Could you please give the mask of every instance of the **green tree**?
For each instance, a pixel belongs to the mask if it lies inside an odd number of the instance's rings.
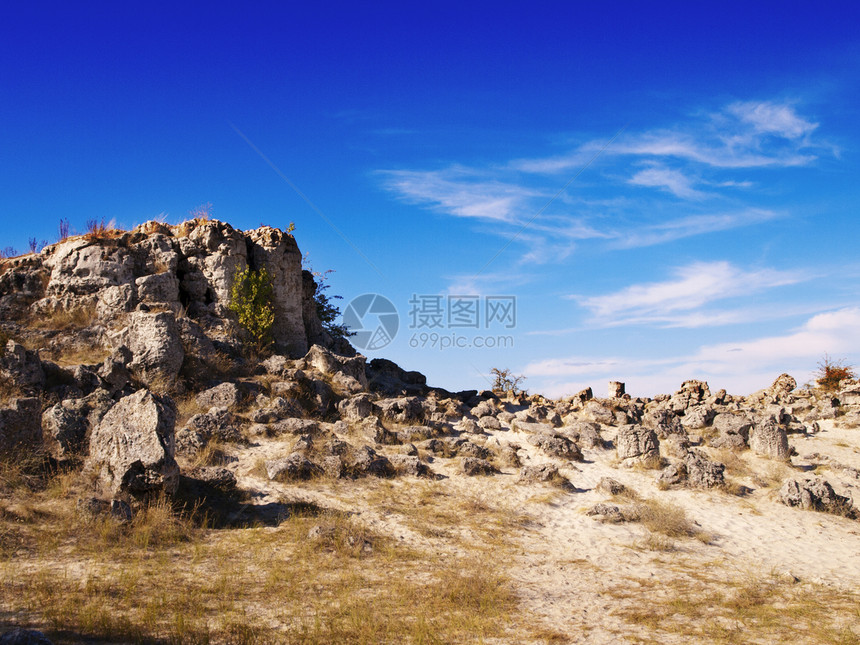
[[[272,328],[274,321],[273,286],[271,277],[266,269],[252,270],[248,267],[243,270],[239,270],[235,275],[231,289],[231,299],[229,308],[236,313],[240,324],[248,333],[259,351],[265,350],[272,342]]]

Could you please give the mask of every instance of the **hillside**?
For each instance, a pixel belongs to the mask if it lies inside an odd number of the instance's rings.
[[[860,643],[860,382],[846,378],[831,391],[799,387],[790,375],[776,375],[772,386],[747,397],[711,391],[706,382],[686,380],[676,392],[649,399],[632,398],[616,383],[610,398],[595,398],[590,388],[560,401],[513,392],[447,391],[385,359],[369,360],[325,329],[317,314],[314,277],[303,268],[294,236],[274,228],[240,231],[223,222],[199,219],[172,226],[152,221],[128,232],[105,229],[64,240],[35,254],[4,260],[0,272],[0,577],[0,643],[609,643],[625,641],[663,643]],[[238,323],[233,286],[236,274],[247,269],[272,279],[270,343],[262,343]]]

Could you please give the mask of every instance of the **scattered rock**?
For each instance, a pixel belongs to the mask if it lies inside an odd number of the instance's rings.
[[[92,432],[87,467],[96,473],[102,486],[110,496],[115,497],[123,492],[136,496],[161,491],[172,494],[178,486],[179,470],[174,458],[174,434],[175,412],[172,401],[155,395],[147,390],[141,391],[123,398],[107,412],[101,421]]]
[[[772,416],[762,422],[755,425],[750,434],[749,441],[749,446],[756,454],[773,459],[788,461],[790,458],[790,451],[786,433],[784,429],[779,426]]]
[[[323,474],[323,469],[299,453],[294,453],[285,458],[266,461],[265,466],[267,477],[271,480],[285,481],[294,480],[306,480]]]
[[[638,425],[631,425],[619,427],[616,439],[616,448],[617,456],[625,465],[659,459],[659,441],[654,431]]]
[[[461,472],[467,476],[490,475],[495,474],[499,472],[492,464],[484,459],[472,457],[465,457],[461,463]]]
[[[814,510],[844,515],[852,515],[853,511],[850,500],[836,493],[827,481],[819,477],[801,479],[791,479],[785,482],[779,491],[780,502],[788,506],[798,507],[809,510]]]

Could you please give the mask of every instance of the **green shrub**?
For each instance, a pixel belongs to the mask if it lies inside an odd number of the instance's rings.
[[[273,288],[272,280],[268,272],[265,268],[254,270],[247,268],[236,272],[231,289],[231,299],[229,308],[236,313],[240,324],[248,333],[258,350],[265,350],[272,342],[272,328],[274,321]]]

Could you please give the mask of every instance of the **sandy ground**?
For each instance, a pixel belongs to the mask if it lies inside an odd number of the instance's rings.
[[[613,643],[624,637],[636,641],[636,630],[614,611],[624,602],[612,591],[620,587],[633,588],[695,572],[720,580],[772,575],[851,590],[860,590],[860,521],[787,507],[777,501],[779,484],[773,476],[767,485],[756,475],[779,472],[780,465],[745,451],[740,456],[750,470],[743,476],[726,472],[752,491],[742,497],[718,490],[659,489],[655,481],[658,471],[619,467],[612,449],[583,450],[585,463],[570,463],[561,471],[577,489],[570,493],[548,484],[517,484],[518,470],[509,468],[493,477],[466,477],[459,473],[457,459],[434,459],[432,469],[447,477],[438,484],[453,497],[472,495],[505,505],[526,519],[521,526],[510,528],[514,546],[503,555],[503,567],[514,581],[526,615],[551,633],[576,634],[576,639],[550,642]],[[294,439],[271,440],[242,451],[241,460],[233,466],[242,486],[264,491],[259,504],[289,496],[355,512],[374,529],[419,548],[453,549],[414,530],[395,513],[386,512],[343,487],[294,486],[266,481],[259,473],[260,460],[286,455]],[[677,538],[668,552],[642,546],[649,533],[640,523],[604,523],[584,514],[593,504],[612,500],[594,487],[603,476],[618,480],[643,498],[655,498],[679,506],[709,539]],[[830,464],[817,471],[841,493],[860,501],[860,481],[832,464],[860,468],[860,429],[840,429],[831,421],[821,423],[822,431],[812,436],[791,435],[790,442],[798,454],[781,474],[798,477],[824,463]],[[518,443],[524,466],[553,460],[526,442],[526,435],[505,429],[488,433],[487,442]],[[419,482],[407,476],[391,483],[398,494],[406,495]],[[604,428],[604,438],[612,439],[613,428]],[[661,642],[685,642],[670,635]]]

